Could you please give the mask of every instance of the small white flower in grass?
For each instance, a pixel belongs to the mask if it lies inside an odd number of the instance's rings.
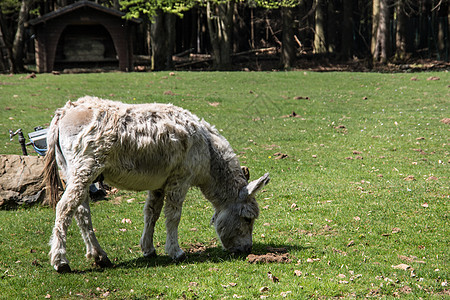
[[[293,293],[291,291],[287,291],[285,292],[281,292],[280,294],[283,298],[286,297],[291,293]]]

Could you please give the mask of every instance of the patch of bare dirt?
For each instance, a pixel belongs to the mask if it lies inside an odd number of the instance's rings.
[[[286,248],[276,248],[268,246],[266,250],[269,252],[263,255],[249,254],[247,257],[248,262],[253,264],[254,263],[288,263],[292,262],[292,260]]]
[[[279,254],[275,253],[268,253],[263,255],[259,255],[251,254],[247,256],[247,259],[249,263],[289,263],[293,260],[291,260],[288,253]]]

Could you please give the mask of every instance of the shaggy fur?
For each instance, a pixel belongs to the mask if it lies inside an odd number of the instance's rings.
[[[50,205],[56,207],[55,224],[50,242],[51,248],[50,253],[51,263],[58,272],[71,271],[66,256],[66,232],[74,215],[86,245],[87,257],[92,257],[99,266],[110,266],[111,262],[97,241],[92,226],[88,197],[88,186],[101,174],[109,184],[128,190],[149,190],[144,210],[144,229],[140,243],[144,256],[155,256],[153,241],[154,227],[163,207],[166,218],[166,252],[175,260],[182,260],[185,256],[178,243],[178,226],[186,193],[191,186],[199,187],[207,199],[213,204],[215,211],[212,221],[224,248],[232,252],[250,251],[252,244],[252,234],[254,219],[258,217],[259,209],[254,194],[270,181],[268,174],[252,182],[248,183],[241,169],[239,162],[230,145],[214,127],[184,109],[172,105],[160,104],[146,104],[132,105],[86,96],[75,102],[67,102],[63,108],[57,110],[49,128],[47,139],[48,148],[44,173],[47,186],[51,196]],[[57,164],[61,169],[67,188],[58,203],[57,197],[59,181]]]

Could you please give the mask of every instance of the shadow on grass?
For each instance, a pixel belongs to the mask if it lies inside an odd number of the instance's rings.
[[[170,257],[166,255],[149,258],[141,257],[114,264],[114,268],[122,268],[127,269],[166,266],[176,264],[182,264],[213,263],[221,263],[225,261],[245,261],[248,255],[249,254],[233,254],[223,250],[221,246],[213,245],[215,246],[205,246],[198,249],[191,248],[185,249],[187,257],[184,261],[176,263]],[[254,243],[251,254],[260,255],[277,252],[280,253],[288,253],[300,251],[310,248],[311,247],[305,247],[298,245],[289,245],[258,243]]]
[[[143,256],[124,261],[113,263],[112,269],[134,269],[167,266],[177,264],[181,264],[185,265],[189,264],[206,263],[217,263],[219,264],[226,261],[246,261],[248,254],[233,254],[222,249],[222,246],[214,244],[204,245],[200,243],[190,244],[182,248],[186,253],[186,260],[180,262],[176,262],[166,255],[159,255],[155,257],[147,258]],[[303,251],[312,247],[306,247],[298,245],[290,244],[258,243],[254,243],[251,254],[258,255],[263,255],[269,253],[289,253]],[[70,274],[84,274],[97,272],[101,273],[106,269],[98,267],[93,267],[88,269],[82,270],[73,269]]]

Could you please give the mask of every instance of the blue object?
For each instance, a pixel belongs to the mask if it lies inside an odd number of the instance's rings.
[[[39,155],[44,156],[46,156],[45,155],[47,151],[47,143],[46,139],[48,130],[47,128],[45,129],[39,129],[35,131],[28,134],[29,139],[32,144],[34,149]]]

